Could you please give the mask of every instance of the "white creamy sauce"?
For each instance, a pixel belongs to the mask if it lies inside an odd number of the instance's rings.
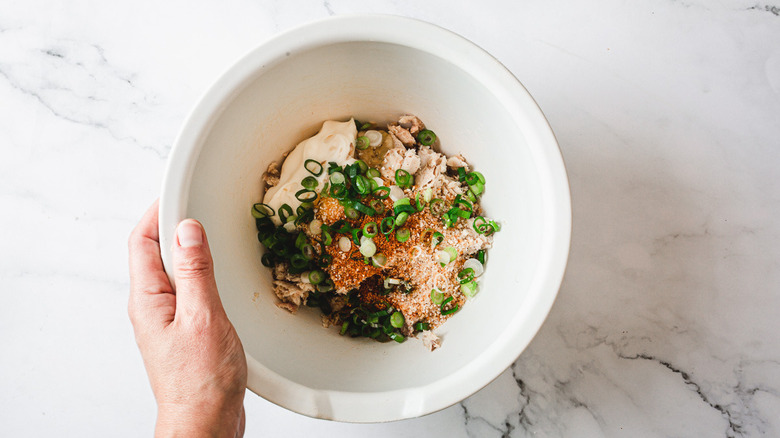
[[[350,118],[348,122],[325,121],[319,133],[314,136],[299,143],[295,148],[286,158],[281,169],[279,184],[266,191],[263,202],[275,210],[276,212],[272,219],[276,225],[282,225],[279,216],[279,208],[284,204],[288,204],[292,209],[294,215],[301,202],[295,197],[295,193],[302,189],[301,181],[308,176],[313,176],[304,166],[306,160],[311,159],[317,161],[324,167],[320,176],[315,177],[318,181],[318,186],[314,189],[319,193],[328,177],[327,169],[329,162],[335,162],[342,166],[349,164],[355,161],[353,157],[357,131],[354,120]]]

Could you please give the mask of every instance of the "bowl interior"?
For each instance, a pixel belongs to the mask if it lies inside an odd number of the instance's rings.
[[[452,398],[445,402],[427,400],[424,389],[442,381],[455,386],[454,376],[472,372],[496,356],[485,352],[511,347],[518,355],[542,323],[535,311],[546,315],[560,279],[555,279],[553,291],[546,283],[548,253],[559,218],[549,199],[558,196],[550,185],[549,165],[540,138],[552,137],[546,125],[540,127],[537,114],[529,117],[515,107],[508,109],[506,96],[465,69],[430,52],[398,44],[366,41],[325,43],[296,52],[288,52],[279,60],[262,66],[236,89],[208,128],[187,189],[184,216],[200,219],[206,228],[215,261],[216,276],[224,306],[242,340],[250,365],[250,374],[268,373],[264,376],[250,375],[250,388],[273,401],[286,404],[282,388],[298,388],[300,398],[311,394],[386,393],[411,390],[419,399],[403,413],[391,413],[397,418],[426,413],[458,401]],[[257,239],[250,207],[264,196],[261,177],[268,165],[305,138],[316,133],[324,120],[355,118],[380,122],[393,120],[405,112],[417,115],[438,135],[446,154],[462,153],[474,167],[485,175],[488,183],[482,201],[486,214],[503,225],[491,250],[478,296],[437,331],[443,339],[442,348],[430,353],[416,340],[384,344],[339,336],[336,328],[323,329],[318,310],[302,307],[296,316],[276,307],[270,271],[259,263],[263,251]],[[504,363],[486,381],[466,382],[467,393],[450,392],[462,398],[486,384],[510,363]],[[285,406],[310,415],[361,421],[353,416],[309,411],[304,406]],[[512,343],[523,343],[516,351]]]

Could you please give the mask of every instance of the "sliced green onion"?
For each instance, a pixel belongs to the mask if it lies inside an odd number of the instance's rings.
[[[373,196],[379,199],[386,199],[390,194],[391,189],[387,187],[383,186],[378,186],[380,187],[375,188],[372,193]]]
[[[300,250],[301,250],[306,243],[307,243],[307,239],[305,234],[303,233],[299,233],[296,238],[295,243],[295,247]]]
[[[394,208],[397,207],[404,205],[410,205],[410,199],[405,197],[403,198],[401,198],[395,201],[393,205]]]
[[[463,167],[459,167],[458,169],[457,167],[457,171],[460,183],[461,182],[465,182],[467,178],[467,174],[464,168]]]
[[[393,232],[393,231],[395,227],[395,219],[392,217],[387,217],[383,219],[382,219],[380,223],[380,232],[385,235],[388,235]]]
[[[349,327],[349,323],[350,322],[346,321],[342,324],[339,334],[342,335],[344,335]]]
[[[474,219],[473,227],[477,233],[481,234],[490,235],[500,230],[500,225],[492,220],[489,221],[481,216],[479,216]]]
[[[368,148],[370,143],[370,140],[365,136],[359,136],[358,138],[357,136],[355,147],[359,150],[364,150]]]
[[[322,230],[324,231],[321,232],[322,237],[322,241],[325,246],[328,246],[332,244],[332,238],[331,234],[327,231]]]
[[[435,133],[430,130],[426,129],[420,131],[417,136],[417,141],[421,144],[426,146],[430,146],[435,142],[436,138]]]
[[[482,182],[478,182],[474,184],[469,186],[471,191],[476,195],[480,195],[484,192],[485,186]]]
[[[360,214],[355,208],[351,207],[345,207],[344,212],[346,217],[351,220],[354,220],[359,218]]]
[[[322,271],[318,270],[314,270],[309,273],[308,278],[310,283],[315,285],[320,283],[321,282],[325,279],[325,273]]]
[[[381,174],[378,169],[371,168],[366,171],[366,176],[370,178],[381,177]]]
[[[409,240],[411,233],[409,229],[407,228],[401,228],[396,231],[396,239],[399,243],[403,243]]]
[[[431,290],[430,299],[432,303],[432,304],[437,305],[437,306],[442,304],[445,296],[444,293],[437,289],[433,289]]]
[[[330,196],[336,199],[343,199],[347,196],[348,190],[345,185],[341,184],[333,184],[330,188]]]
[[[404,336],[400,334],[393,332],[389,333],[386,335],[391,339],[399,343],[403,343],[405,340]]]
[[[253,217],[257,219],[261,219],[265,217],[270,217],[275,215],[275,210],[266,204],[262,203],[257,203],[253,205],[251,212]]]
[[[453,297],[451,296],[444,300],[440,306],[441,313],[442,315],[446,315],[454,313],[458,311],[460,306],[456,305],[450,309],[445,310],[445,306],[450,303],[453,299]]]
[[[315,254],[314,247],[310,244],[306,244],[301,248],[301,252],[307,260],[312,260],[314,257],[316,253]]]
[[[368,206],[357,201],[356,201],[352,203],[352,207],[360,212],[369,216],[374,216],[377,212],[372,208]]]
[[[334,289],[336,287],[331,279],[328,279],[316,285],[318,293],[319,292],[328,292]]]
[[[282,224],[286,223],[289,216],[293,214],[293,211],[291,206],[285,203],[280,206],[278,211],[280,220],[281,220]]]
[[[476,257],[479,262],[484,265],[485,263],[485,252],[484,250],[480,250],[476,253]]]
[[[420,200],[420,192],[418,192],[415,197],[416,207],[417,211],[419,212],[423,210],[425,206],[423,201],[422,203]]]
[[[424,201],[427,203],[431,202],[433,192],[432,188],[428,187],[424,192]]]
[[[328,174],[331,174],[335,172],[343,170],[341,169],[343,168],[337,164],[339,163],[333,162],[331,161],[330,163],[329,161]]]
[[[314,201],[317,197],[317,193],[313,190],[307,189],[303,189],[296,192],[295,195],[296,199],[302,202],[310,202]]]
[[[351,230],[352,239],[356,246],[357,245],[361,245],[360,237],[359,235],[362,230],[358,228],[355,228]]]
[[[363,227],[363,235],[369,238],[376,236],[378,231],[378,227],[376,222],[367,222]]]
[[[396,215],[395,221],[395,225],[398,227],[402,226],[407,220],[409,216],[410,215],[406,212],[400,212],[397,217]]]
[[[372,239],[368,239],[363,241],[360,245],[360,253],[365,257],[372,257],[376,252],[376,246]]]
[[[294,268],[299,269],[304,268],[308,263],[308,259],[302,254],[294,254],[290,259],[290,263]]]
[[[375,254],[372,258],[372,263],[375,267],[384,268],[387,262],[387,257],[383,254],[379,253],[381,254]]]
[[[271,268],[274,267],[274,263],[273,256],[269,253],[264,253],[262,257],[261,258],[261,262],[263,266]]]
[[[359,194],[363,195],[368,194],[371,190],[371,180],[362,175],[356,176],[353,184],[355,189]]]
[[[385,209],[385,206],[384,202],[380,199],[374,199],[370,201],[369,202],[369,206],[373,209],[375,210],[376,214],[380,214],[384,213]]]
[[[412,213],[416,211],[414,207],[408,204],[403,204],[396,207],[395,207],[393,211],[396,216],[403,212]]]
[[[398,169],[395,173],[395,180],[398,186],[404,188],[411,187],[413,179],[408,171],[402,169]]]
[[[417,331],[424,331],[429,330],[430,326],[429,323],[425,322],[418,322],[414,324],[414,330]]]
[[[450,261],[454,261],[457,257],[458,255],[457,250],[453,247],[452,246],[444,248],[444,251],[449,254],[450,258]]]
[[[452,219],[457,221],[457,217],[462,217],[460,218],[468,219],[471,215],[471,211],[469,210],[464,210],[458,207],[452,207],[447,213],[447,215]]]
[[[321,175],[323,171],[323,167],[321,163],[312,159],[308,159],[304,161],[304,166],[307,171],[311,173],[315,176]]]
[[[346,166],[344,170],[345,175],[349,178],[352,179],[359,174],[359,167],[360,166],[355,163],[352,164],[347,166]]]
[[[477,291],[477,283],[473,281],[471,281],[460,285],[460,289],[461,293],[470,298],[472,298],[476,295]]]
[[[361,174],[365,174],[366,173],[368,169],[368,165],[362,160],[357,160],[352,164],[357,166]]]
[[[435,232],[432,234],[431,243],[431,247],[434,247],[439,245],[444,239],[444,235],[440,232]]]
[[[301,184],[304,188],[309,189],[313,189],[317,187],[318,183],[317,179],[312,176],[306,176],[301,182]]]
[[[439,216],[443,214],[446,210],[446,204],[444,200],[439,198],[436,198],[430,201],[429,207],[431,214],[435,216]]]
[[[452,308],[447,310],[443,310],[441,311],[441,315],[447,315],[452,314],[458,311],[460,306],[456,305]]]
[[[457,276],[460,281],[460,284],[465,284],[470,282],[474,279],[475,273],[474,269],[470,268],[465,268],[458,273]]]
[[[333,184],[344,184],[345,182],[345,178],[343,173],[336,171],[330,175],[330,182]]]
[[[392,327],[399,328],[403,327],[405,320],[404,315],[400,312],[394,312],[390,317],[390,323]]]

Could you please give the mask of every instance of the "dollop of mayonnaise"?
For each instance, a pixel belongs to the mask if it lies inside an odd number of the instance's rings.
[[[328,162],[335,162],[341,166],[354,162],[354,147],[357,135],[357,129],[353,118],[346,122],[330,121],[325,121],[319,133],[314,136],[299,143],[286,158],[281,169],[279,184],[266,191],[263,202],[278,212],[271,219],[277,226],[282,224],[278,213],[279,209],[283,204],[287,204],[291,207],[294,215],[301,202],[295,197],[295,193],[302,189],[301,181],[308,176],[313,176],[304,166],[306,160],[311,159],[319,162],[322,166],[322,174],[314,177],[319,181],[315,190],[319,193],[328,177]]]

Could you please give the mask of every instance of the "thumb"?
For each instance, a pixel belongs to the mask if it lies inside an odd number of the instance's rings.
[[[211,311],[221,307],[220,301],[214,276],[213,262],[203,226],[198,221],[191,219],[186,219],[179,223],[176,233],[176,240],[173,251],[173,265],[176,294],[176,311],[177,315],[181,310],[192,312]]]

